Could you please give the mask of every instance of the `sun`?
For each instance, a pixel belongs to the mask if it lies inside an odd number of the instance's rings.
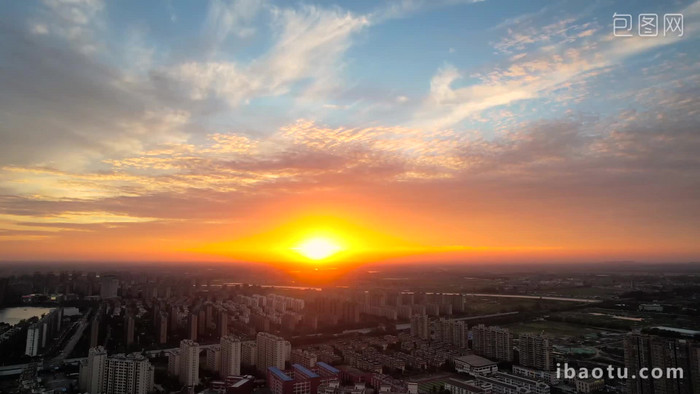
[[[304,241],[292,249],[306,257],[313,260],[321,260],[329,257],[341,251],[342,249],[337,243],[327,238],[319,237],[311,238]]]

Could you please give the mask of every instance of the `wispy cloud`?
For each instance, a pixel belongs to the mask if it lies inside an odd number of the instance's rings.
[[[430,93],[420,111],[416,114],[414,123],[420,127],[445,128],[452,127],[491,108],[509,105],[520,101],[541,98],[554,91],[598,76],[620,66],[625,59],[682,41],[682,37],[644,37],[616,38],[608,31],[601,30],[588,23],[576,25],[574,19],[563,19],[553,24],[535,28],[528,23],[520,29],[521,20],[513,21],[508,28],[508,38],[496,43],[494,48],[510,56],[500,65],[487,72],[470,75],[482,81],[455,88],[465,77],[455,66],[448,64],[439,69],[431,80]],[[690,31],[700,28],[700,22],[695,22],[695,3],[682,11],[687,15],[686,28]],[[527,52],[512,54],[527,48]]]
[[[342,68],[342,55],[350,46],[352,35],[370,24],[367,18],[336,9],[324,9],[313,6],[305,6],[300,9],[286,9],[272,8],[274,25],[279,26],[275,43],[266,54],[246,64],[240,64],[233,62],[192,62],[177,66],[166,74],[184,85],[185,89],[189,89],[192,98],[200,100],[212,95],[223,99],[235,107],[252,99],[268,96],[276,96],[289,93],[295,84],[308,81],[299,95],[316,95],[338,86],[338,70]]]

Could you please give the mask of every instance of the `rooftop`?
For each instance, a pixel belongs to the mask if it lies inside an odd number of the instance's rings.
[[[275,375],[275,376],[283,381],[292,381],[293,379],[287,375],[282,371],[276,367],[268,367],[268,370]]]
[[[467,389],[471,392],[483,392],[484,390],[477,386],[467,381],[460,380],[458,379],[450,378],[445,381],[445,384],[447,384],[458,387],[462,388]]]
[[[466,355],[468,356],[463,356],[455,358],[456,361],[460,361],[468,364],[475,367],[480,367],[493,365],[497,365],[497,363],[488,359],[475,355]]]
[[[331,372],[336,374],[340,372],[338,369],[324,362],[317,362],[317,366],[318,366]]]
[[[299,364],[293,364],[293,368],[298,371],[302,373],[304,375],[309,378],[314,378],[319,377],[319,375],[303,366]]]

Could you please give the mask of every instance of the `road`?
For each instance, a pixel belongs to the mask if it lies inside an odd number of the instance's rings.
[[[536,299],[556,301],[578,302],[587,303],[596,303],[601,302],[601,300],[589,299],[574,298],[560,297],[547,296],[525,295],[494,294],[470,293],[466,293],[462,295],[484,297],[514,298],[529,299]]]
[[[45,368],[49,368],[62,365],[66,357],[71,353],[78,342],[82,336],[85,329],[88,325],[88,317],[90,316],[92,309],[89,309],[83,316],[76,324],[78,324],[77,328],[72,336],[58,355],[50,360],[46,361],[44,365]]]

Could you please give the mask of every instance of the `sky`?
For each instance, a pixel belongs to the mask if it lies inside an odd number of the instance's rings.
[[[700,249],[700,1],[534,1],[387,0],[323,1],[221,0],[201,1],[1,0],[0,35],[0,261],[245,261],[297,265],[311,262],[299,245],[327,245],[333,256],[312,264],[362,262],[484,262],[699,261]],[[640,37],[636,32],[639,13],[683,13],[685,33]],[[633,15],[632,37],[613,35],[613,14]]]

